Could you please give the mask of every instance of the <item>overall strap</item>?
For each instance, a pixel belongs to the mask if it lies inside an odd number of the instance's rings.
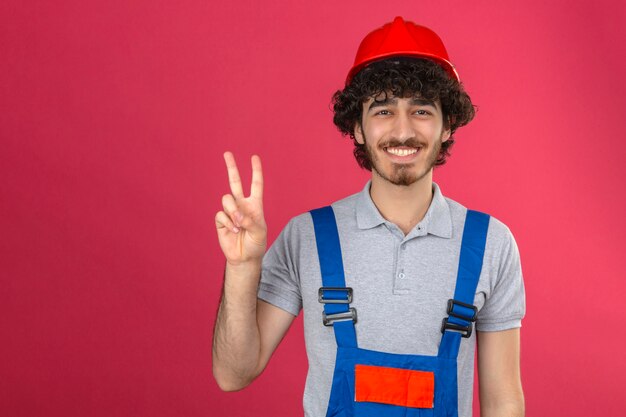
[[[335,216],[330,205],[310,211],[313,221],[317,248],[322,278],[322,286],[319,293],[319,301],[324,304],[323,323],[328,326],[333,326],[336,339],[338,346],[351,347],[357,347],[354,323],[356,319],[356,311],[349,306],[352,299],[352,288],[346,288],[340,243]]]
[[[473,306],[475,293],[482,268],[487,234],[490,216],[484,213],[468,209],[463,232],[457,278],[454,299],[448,301],[448,316],[444,320],[442,326],[443,335],[439,349],[439,357],[456,358],[460,347],[461,337],[470,337],[472,331],[473,323],[476,319],[477,311],[475,306]]]

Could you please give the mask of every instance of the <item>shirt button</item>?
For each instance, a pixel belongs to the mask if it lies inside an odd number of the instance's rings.
[[[398,277],[401,279],[404,279],[405,278],[405,274],[403,273],[399,273]]]

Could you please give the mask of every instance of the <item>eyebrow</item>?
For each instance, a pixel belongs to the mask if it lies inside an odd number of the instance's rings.
[[[374,99],[374,101],[368,106],[368,111],[372,109],[377,107],[381,107],[389,105],[397,105],[398,99],[394,97],[388,97],[383,100],[378,100]],[[436,109],[436,105],[433,101],[420,98],[413,97],[410,101],[410,105],[430,106]]]

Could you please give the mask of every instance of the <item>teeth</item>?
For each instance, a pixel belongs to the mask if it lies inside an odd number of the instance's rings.
[[[417,149],[406,150],[406,149],[387,148],[386,151],[395,155],[401,156],[405,156],[413,154],[417,152]]]

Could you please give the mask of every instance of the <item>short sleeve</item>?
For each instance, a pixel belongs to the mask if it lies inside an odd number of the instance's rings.
[[[302,307],[302,299],[300,290],[298,269],[299,237],[293,217],[284,228],[265,254],[262,261],[261,278],[258,291],[258,298],[286,311],[292,315],[297,316]]]
[[[519,251],[515,240],[509,229],[502,224],[505,233],[498,257],[499,259],[496,280],[491,292],[487,295],[485,303],[478,314],[476,327],[478,331],[499,331],[521,327],[521,321],[525,314],[525,291]]]

